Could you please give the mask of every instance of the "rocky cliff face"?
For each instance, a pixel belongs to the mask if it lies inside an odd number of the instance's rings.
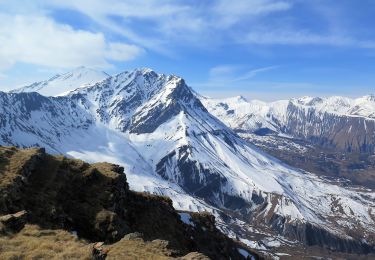
[[[287,109],[287,119],[285,125],[280,125],[280,128],[284,129],[284,133],[298,138],[305,139],[321,146],[349,152],[365,152],[373,153],[375,148],[375,120],[370,118],[347,115],[340,115],[333,113],[317,111],[315,108],[302,108],[290,102]]]
[[[0,214],[5,215],[23,210],[27,212],[27,223],[35,224],[44,229],[62,229],[76,233],[79,237],[92,241],[104,241],[111,244],[120,240],[127,234],[136,232],[141,233],[140,237],[146,241],[152,241],[156,239],[164,240],[171,255],[177,257],[193,251],[198,251],[213,259],[246,259],[239,253],[239,249],[250,253],[249,249],[229,239],[216,229],[213,217],[209,215],[205,216],[186,212],[181,215],[175,211],[169,198],[143,193],[134,192],[129,189],[123,169],[117,165],[102,163],[91,165],[82,161],[47,155],[43,149],[33,149],[21,150],[10,147],[0,147]]]

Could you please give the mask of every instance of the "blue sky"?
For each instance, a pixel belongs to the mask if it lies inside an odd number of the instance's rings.
[[[138,67],[149,67],[159,72],[181,75],[195,90],[210,96],[221,97],[236,95],[266,100],[272,100],[307,95],[323,96],[332,95],[359,96],[375,92],[375,29],[375,0],[309,0],[192,0],[188,1],[168,0],[72,0],[58,1],[28,0],[8,1],[0,0],[0,90],[8,90],[34,81],[47,79],[57,73],[61,73],[82,65],[106,71],[111,74]]]

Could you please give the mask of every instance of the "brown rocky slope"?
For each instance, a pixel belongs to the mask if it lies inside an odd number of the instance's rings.
[[[108,259],[168,259],[172,258],[193,259],[245,259],[239,250],[247,252],[258,258],[257,254],[245,246],[230,239],[216,229],[213,215],[190,213],[194,226],[183,223],[177,211],[175,211],[169,198],[131,191],[129,187],[122,167],[107,163],[89,164],[82,161],[48,155],[43,149],[19,149],[12,147],[0,147],[0,217],[0,259],[51,258],[59,259],[78,258],[87,259],[92,258],[92,243],[104,240],[105,253]]]

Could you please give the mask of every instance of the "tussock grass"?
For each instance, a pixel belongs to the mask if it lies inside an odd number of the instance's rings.
[[[18,173],[29,159],[34,155],[35,155],[38,149],[34,148],[30,149],[19,150],[14,147],[0,147],[0,188],[5,187],[13,183],[14,179],[18,176]]]
[[[62,230],[44,230],[35,225],[26,225],[22,231],[15,235],[11,236],[0,236],[0,259],[8,260],[19,259],[90,259],[90,255],[91,245],[87,242],[78,238],[66,231]]]
[[[25,225],[24,229],[12,236],[0,236],[0,260],[39,259],[85,259],[89,260],[91,255],[92,244],[84,240],[80,239],[68,232],[63,230],[58,230],[42,229],[36,225]],[[159,260],[176,259],[171,257],[172,251],[168,249],[166,241],[160,240],[155,240],[151,242],[146,242],[141,239],[129,240],[123,239],[113,244],[104,246],[110,250],[106,259],[114,259],[118,260],[127,259],[148,259]]]
[[[141,239],[133,240],[125,240],[123,239],[109,247],[110,250],[107,257],[108,260],[113,260],[132,259],[136,260],[147,259],[160,260],[175,259],[170,256],[171,252],[165,246],[161,240],[157,240],[150,242],[145,242]]]

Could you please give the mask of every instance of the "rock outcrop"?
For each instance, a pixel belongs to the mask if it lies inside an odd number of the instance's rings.
[[[0,216],[0,234],[10,234],[18,232],[23,229],[26,223],[26,219],[27,213],[26,211],[22,211],[15,213],[2,216]]]
[[[348,152],[354,152],[373,153],[375,148],[375,137],[374,133],[375,129],[375,120],[370,118],[355,116],[338,115],[330,113],[317,112],[314,108],[306,109],[302,109],[290,102],[287,112],[287,120],[284,125],[280,125],[280,128],[284,128],[285,133],[299,138],[304,139],[321,146]]]

